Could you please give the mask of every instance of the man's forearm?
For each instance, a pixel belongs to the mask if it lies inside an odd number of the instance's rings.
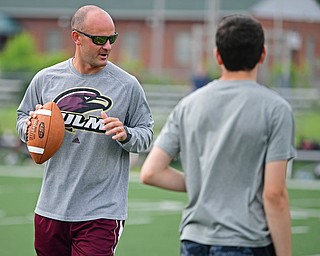
[[[276,198],[265,198],[265,203],[264,201],[266,215],[270,232],[276,252],[276,256],[291,256],[291,230],[290,211],[288,194],[286,190],[285,190],[282,195]]]

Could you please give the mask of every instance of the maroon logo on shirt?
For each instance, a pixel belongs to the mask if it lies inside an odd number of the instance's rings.
[[[85,116],[85,114],[95,111],[105,111],[109,110],[112,106],[113,102],[110,98],[102,95],[98,90],[91,88],[72,88],[62,93],[55,98],[54,101],[59,107],[62,113],[65,122],[65,126],[67,130],[72,131],[75,129],[87,130],[102,133],[106,132],[100,129],[104,126],[101,122],[101,117],[88,115],[89,116]]]
[[[61,111],[81,113],[84,113],[101,109],[101,110],[105,111],[111,108],[112,104],[112,100],[108,97],[102,95],[98,90],[90,88],[73,88],[64,92],[54,99],[54,103],[55,101],[59,107]]]

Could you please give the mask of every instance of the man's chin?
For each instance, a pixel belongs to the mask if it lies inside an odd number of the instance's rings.
[[[108,59],[104,59],[102,60],[98,63],[102,66],[106,66],[108,63]]]
[[[105,67],[108,63],[108,60],[99,60],[99,61],[95,63],[95,65],[97,68],[101,68]]]

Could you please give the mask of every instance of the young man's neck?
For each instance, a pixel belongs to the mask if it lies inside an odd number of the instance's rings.
[[[246,71],[229,71],[224,68],[222,69],[222,73],[220,79],[221,80],[251,80],[256,81],[257,79],[257,68],[252,69],[254,70]]]

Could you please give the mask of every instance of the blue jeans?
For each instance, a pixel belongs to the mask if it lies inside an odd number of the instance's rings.
[[[245,247],[223,246],[218,246],[206,245],[186,240],[182,240],[181,243],[181,256],[275,256],[275,252],[272,244],[266,247],[253,248],[251,247]]]

